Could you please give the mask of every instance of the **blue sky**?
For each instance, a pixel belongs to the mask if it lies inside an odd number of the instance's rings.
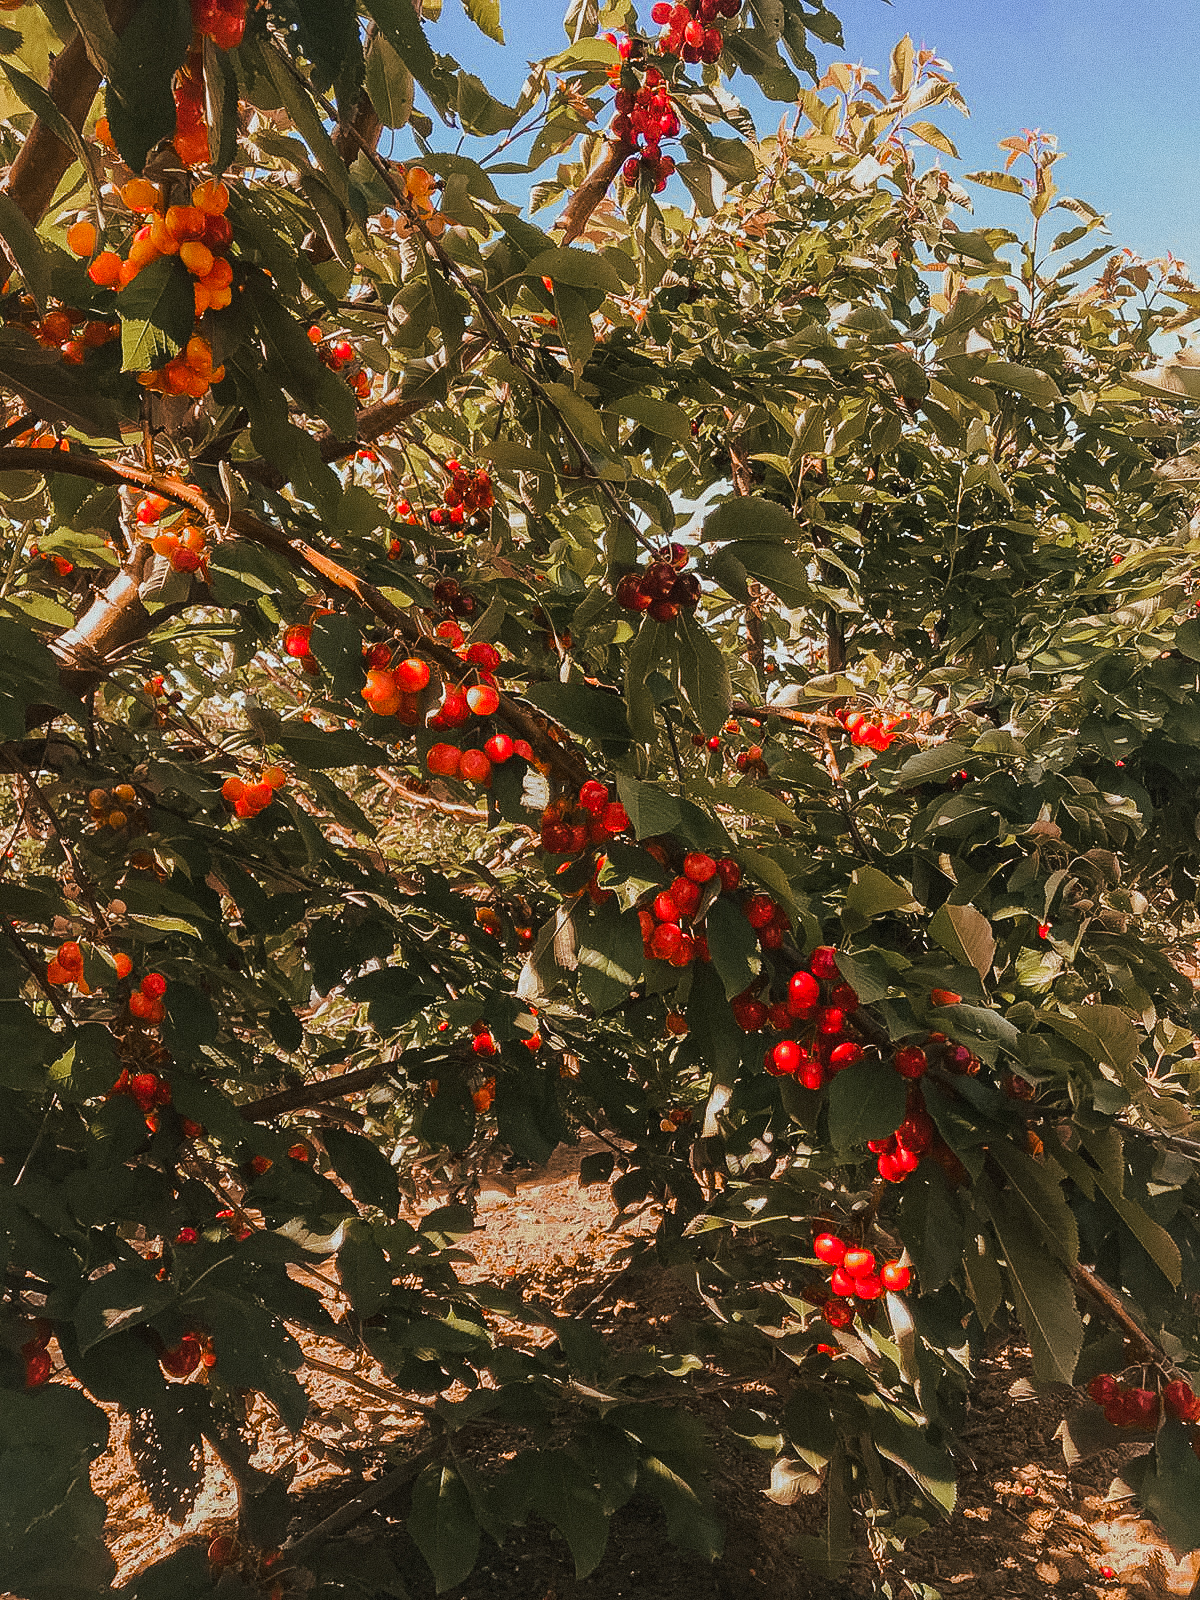
[[[1029,126],[1055,134],[1067,158],[1055,168],[1061,190],[1087,200],[1109,216],[1114,246],[1128,245],[1145,257],[1176,253],[1200,278],[1200,114],[1195,87],[1200,79],[1200,0],[893,0],[830,0],[846,32],[844,50],[821,50],[821,60],[847,59],[878,68],[884,83],[891,47],[906,31],[950,61],[973,115],[968,122],[952,111],[938,118],[959,149],[964,172],[1003,164],[998,139]],[[498,91],[514,95],[529,58],[554,52],[566,43],[559,21],[561,0],[501,0],[506,48],[492,44],[462,16],[460,0],[445,0],[443,19],[431,29],[436,47],[468,63]],[[981,220],[1018,225],[1023,204],[1016,199],[979,190]],[[734,90],[751,104],[753,86],[739,78]],[[638,0],[648,32],[650,0]],[[779,107],[763,125],[775,126]]]

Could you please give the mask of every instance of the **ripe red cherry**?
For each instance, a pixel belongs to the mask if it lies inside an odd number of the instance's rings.
[[[495,688],[488,685],[478,685],[467,689],[465,698],[468,706],[475,715],[482,717],[493,715],[499,705],[499,695]]]
[[[426,755],[426,766],[431,773],[438,776],[455,777],[458,773],[462,754],[456,746],[443,743],[432,745]]]
[[[27,1389],[42,1387],[50,1378],[53,1368],[52,1359],[46,1349],[35,1341],[29,1341],[22,1348],[25,1370],[24,1382]]]
[[[802,1057],[801,1049],[797,1042],[790,1040],[784,1040],[777,1044],[772,1051],[772,1055],[776,1069],[781,1074],[790,1074],[796,1072],[801,1063]]]
[[[844,1025],[844,1012],[838,1007],[826,1007],[820,1011],[818,1021],[818,1027],[821,1034],[832,1036],[841,1032]]]
[[[835,1046],[830,1055],[829,1066],[831,1072],[836,1072],[852,1065],[863,1059],[864,1053],[862,1046],[854,1042],[847,1041]]]
[[[820,997],[819,983],[808,972],[798,971],[789,979],[788,1003],[793,1012],[798,1015],[810,1011],[818,1004]]]
[[[846,1252],[846,1244],[835,1235],[830,1233],[821,1233],[814,1238],[813,1252],[817,1259],[828,1265],[842,1265]]]
[[[687,876],[679,876],[670,885],[669,893],[683,914],[690,916],[694,913],[698,906],[701,894],[700,886]]]
[[[1180,1420],[1189,1423],[1200,1421],[1200,1400],[1194,1392],[1191,1385],[1183,1380],[1176,1379],[1167,1384],[1163,1392],[1163,1402],[1168,1412]]]
[[[683,874],[697,885],[702,885],[710,881],[718,871],[717,863],[709,855],[699,852],[691,852],[685,856],[683,864]]]
[[[291,658],[302,659],[310,653],[311,633],[311,626],[305,625],[294,625],[285,631],[283,642],[284,651]]]
[[[745,1033],[761,1031],[767,1020],[767,1008],[762,1002],[755,1000],[748,1000],[733,1006],[734,1018]]]
[[[484,787],[490,785],[492,774],[491,761],[482,750],[470,749],[462,752],[459,764],[459,776],[465,780]]]
[[[903,1077],[909,1079],[919,1078],[925,1073],[928,1064],[925,1052],[918,1046],[904,1046],[897,1050],[894,1059],[895,1070]]]
[[[1159,1414],[1159,1397],[1154,1391],[1143,1388],[1136,1388],[1128,1391],[1127,1402],[1133,1425],[1146,1428],[1156,1425]]]
[[[649,948],[651,955],[660,960],[670,960],[679,949],[682,943],[683,936],[676,923],[663,921],[655,930],[649,941]]]
[[[855,1295],[854,1277],[840,1264],[833,1271],[830,1282],[831,1291],[836,1295],[844,1297],[851,1297]]]
[[[609,792],[607,786],[595,780],[588,780],[582,786],[579,792],[579,804],[596,816],[600,816],[609,801]]]
[[[392,670],[396,688],[403,692],[416,693],[425,689],[429,684],[431,675],[429,665],[419,658],[412,657],[404,659]]]
[[[909,1267],[896,1260],[886,1262],[879,1274],[882,1284],[889,1290],[896,1292],[902,1292],[908,1288],[911,1280],[911,1273]]]
[[[513,742],[509,736],[504,734],[495,734],[485,742],[484,750],[490,761],[494,764],[502,764],[510,759],[514,752]]]
[[[837,976],[836,951],[831,947],[820,946],[813,950],[809,960],[809,970],[816,979],[830,979]]]
[[[483,1030],[475,1036],[472,1043],[472,1048],[474,1053],[481,1056],[493,1056],[498,1053],[499,1047],[489,1031]]]
[[[752,928],[759,929],[765,928],[773,920],[776,908],[774,902],[769,895],[760,893],[752,896],[746,904],[745,915]]]
[[[725,858],[717,863],[717,873],[721,880],[722,888],[727,892],[732,892],[740,885],[742,874],[739,863],[731,858]],[[719,748],[719,738],[715,746],[710,742],[710,748]]]
[[[854,1278],[854,1294],[858,1299],[871,1300],[879,1298],[883,1292],[883,1288],[880,1276],[874,1273],[868,1273]]]
[[[660,923],[677,923],[682,913],[681,908],[670,891],[663,891],[656,896],[653,905],[654,914]]]
[[[1096,1404],[1106,1407],[1119,1392],[1120,1385],[1113,1375],[1108,1373],[1103,1373],[1094,1377],[1086,1386],[1086,1392]]]
[[[167,981],[161,973],[151,972],[141,980],[140,989],[143,994],[152,999],[159,999],[166,993]]]
[[[853,1247],[847,1250],[842,1263],[847,1273],[856,1278],[869,1274],[874,1272],[876,1261],[874,1254],[870,1250],[860,1247]]]
[[[470,718],[470,708],[466,696],[459,692],[453,691],[446,695],[438,712],[442,725],[447,727],[460,726]]]

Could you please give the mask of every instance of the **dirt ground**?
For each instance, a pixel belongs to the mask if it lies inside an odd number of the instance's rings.
[[[908,1588],[894,1568],[878,1567],[865,1549],[840,1583],[811,1575],[789,1551],[796,1534],[818,1532],[821,1507],[811,1500],[784,1508],[765,1498],[766,1457],[740,1452],[718,1462],[714,1488],[726,1532],[726,1555],[715,1566],[681,1554],[669,1543],[659,1508],[636,1499],[615,1519],[604,1561],[588,1579],[576,1582],[568,1549],[553,1530],[533,1519],[498,1547],[485,1538],[475,1572],[447,1600],[767,1600],[857,1600],[888,1593],[896,1600],[976,1600],[987,1595],[1022,1600],[1048,1591],[1085,1600],[1154,1600],[1200,1594],[1200,1553],[1172,1552],[1152,1525],[1105,1496],[1121,1462],[1114,1452],[1067,1468],[1054,1431],[1078,1397],[1033,1395],[1026,1350],[1001,1343],[981,1364],[966,1428],[958,1507],[952,1519],[910,1540],[903,1559]],[[468,1241],[480,1273],[499,1276],[555,1305],[576,1309],[613,1276],[637,1226],[610,1232],[614,1212],[606,1187],[579,1188],[579,1150],[559,1152],[549,1167],[515,1179],[515,1193],[485,1187],[479,1209],[480,1230]],[[293,1439],[264,1405],[257,1419],[262,1443],[254,1464],[270,1470],[294,1459],[303,1511],[293,1527],[293,1538],[357,1495],[368,1480],[420,1446],[422,1424],[370,1390],[387,1382],[367,1361],[345,1378],[328,1373],[330,1365],[348,1374],[352,1358],[342,1346],[304,1336],[303,1345],[314,1364],[303,1376],[314,1403],[302,1437]],[[94,1468],[94,1483],[110,1507],[106,1533],[124,1581],[183,1541],[203,1543],[234,1525],[233,1483],[219,1463],[210,1459],[204,1488],[184,1524],[166,1524],[151,1510],[129,1455],[127,1428],[114,1412],[112,1445]],[[300,1568],[284,1578],[287,1600],[342,1572],[363,1574],[337,1590],[351,1597],[391,1594],[402,1600],[433,1600],[432,1580],[405,1532],[402,1495],[369,1514],[311,1558],[315,1574]],[[668,1324],[681,1305],[679,1286],[636,1270],[602,1304],[608,1327],[638,1337],[649,1326]]]

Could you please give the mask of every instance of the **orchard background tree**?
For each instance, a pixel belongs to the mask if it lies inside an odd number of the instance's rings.
[[[631,1496],[657,1497],[682,1547],[720,1554],[694,1392],[715,1393],[774,1496],[824,1495],[827,1533],[800,1553],[836,1573],[865,1524],[878,1554],[955,1505],[956,1429],[988,1331],[1016,1319],[1043,1385],[1088,1385],[1072,1448],[1141,1445],[1124,1476],[1176,1546],[1200,1546],[1194,1001],[1179,965],[1197,926],[1200,622],[1193,613],[1196,362],[1181,345],[1200,301],[1179,265],[1113,249],[1093,208],[1058,191],[1054,142],[1024,133],[964,188],[942,165],[961,98],[938,59],[901,41],[886,86],[844,64],[817,78],[809,41],[840,42],[834,16],[797,0],[570,7],[566,48],[534,66],[513,106],[437,47],[437,25],[406,0],[315,7],[304,0],[57,0],[4,9],[2,437],[0,1020],[0,1585],[31,1600],[104,1594],[115,1571],[86,1469],[106,1447],[106,1402],[130,1414],[152,1504],[165,1517],[195,1500],[207,1440],[240,1486],[238,1539],[172,1552],[128,1592],[188,1596],[234,1580],[299,1593],[316,1533],[291,1528],[290,1475],[256,1467],[247,1400],[260,1394],[295,1435],[308,1413],[302,1334],[371,1360],[426,1426],[421,1446],[386,1482],[441,1590],[532,1514],[557,1527],[586,1575]],[[478,1174],[501,1156],[534,1163],[586,1133],[604,1142],[580,1175],[656,1221],[652,1250],[699,1291],[687,1339],[635,1350],[467,1268]],[[476,820],[465,850],[405,835],[414,798],[430,817]],[[972,225],[970,193],[1023,197],[1024,231]],[[417,1174],[441,1176],[451,1204],[419,1204]],[[469,17],[499,39],[496,0],[471,0]]]

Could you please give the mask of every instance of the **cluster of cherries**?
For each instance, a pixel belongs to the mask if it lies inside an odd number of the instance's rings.
[[[671,3],[667,0],[658,0],[651,8],[651,20],[664,28],[658,46],[661,54],[679,56],[689,64],[703,63],[710,64],[718,60],[724,47],[724,38],[719,28],[714,25],[718,18],[731,19],[738,16],[742,0],[687,0]]]
[[[595,780],[588,780],[581,787],[574,803],[563,797],[550,801],[540,817],[540,845],[550,855],[573,856],[626,831],[630,824],[625,807],[612,797],[607,786]]]
[[[661,151],[661,140],[678,136],[680,127],[679,117],[672,107],[668,88],[661,72],[653,66],[646,71],[644,81],[636,90],[620,87],[615,95],[615,114],[609,129],[612,136],[634,147],[634,153],[627,158],[622,168],[622,181],[633,186],[644,176],[656,194],[662,192],[675,169],[675,159]]]
[[[138,796],[133,786],[127,783],[115,785],[110,791],[100,787],[95,787],[89,791],[87,798],[91,819],[98,828],[107,827],[115,831],[124,827],[130,820],[130,815],[138,805]]]
[[[124,289],[146,267],[162,256],[177,255],[194,280],[195,315],[226,308],[231,302],[232,269],[225,254],[232,241],[232,227],[226,215],[230,191],[220,179],[206,179],[193,187],[189,203],[163,207],[159,186],[145,178],[133,178],[119,192],[126,209],[145,219],[134,235],[124,260],[116,251],[104,249],[92,259],[87,274],[98,287]],[[98,241],[94,226],[83,218],[70,229],[68,241],[76,254],[91,257]]]
[[[91,988],[84,976],[84,958],[81,946],[74,940],[68,940],[61,943],[47,967],[46,980],[52,986],[74,986],[83,994],[90,994]],[[117,980],[123,980],[132,970],[132,961],[126,953],[118,952],[113,957]]]
[[[403,176],[408,206],[407,213],[402,210],[394,216],[388,212],[380,214],[377,224],[382,233],[401,239],[409,236],[417,225],[429,236],[435,239],[440,238],[446,226],[445,216],[435,209],[433,198],[438,181],[425,169],[418,165],[407,169],[392,167],[394,177]]]
[[[172,515],[173,527],[160,528],[161,519],[177,510],[162,496],[152,494],[142,497],[137,506],[135,517],[140,536],[149,541],[154,553],[167,559],[174,571],[197,575],[203,581],[207,581],[207,537],[204,528],[190,521],[184,513],[178,520]],[[205,343],[197,336],[193,336],[188,345]]]
[[[240,44],[244,35],[247,10],[247,0],[191,0],[192,25],[195,32],[203,37],[210,38],[219,49],[229,50]]]
[[[868,748],[877,753],[886,751],[895,738],[894,729],[906,718],[893,716],[872,718],[862,711],[848,708],[839,708],[833,714],[846,730],[854,745]]]
[[[148,1116],[154,1111],[171,1103],[172,1094],[169,1082],[156,1073],[148,1071],[131,1073],[124,1068],[105,1098],[124,1097],[132,1099],[144,1116]]]
[[[243,819],[254,817],[267,808],[272,802],[277,791],[286,784],[287,778],[283,769],[277,766],[265,766],[259,778],[248,781],[237,775],[230,776],[223,783],[221,793],[225,802],[232,806],[236,816]]]
[[[687,551],[681,544],[671,543],[665,558],[655,560],[645,569],[625,574],[618,583],[615,595],[617,602],[623,609],[636,613],[647,613],[655,620],[663,623],[675,620],[682,612],[694,612],[701,595],[701,581],[694,573],[684,572],[688,560]]]
[[[24,1379],[26,1390],[42,1387],[52,1375],[53,1363],[48,1347],[53,1330],[51,1324],[47,1319],[39,1317],[35,1321],[33,1334],[19,1349],[24,1362]]]
[[[813,1252],[818,1261],[833,1268],[829,1286],[834,1299],[825,1306],[824,1315],[826,1322],[833,1328],[846,1328],[854,1321],[855,1311],[847,1302],[854,1299],[866,1303],[878,1300],[886,1291],[903,1292],[909,1287],[911,1277],[910,1268],[899,1259],[885,1261],[881,1266],[872,1250],[842,1239],[834,1233],[822,1232],[814,1238]]]
[[[639,908],[638,913],[646,956],[683,968],[695,961],[707,962],[711,959],[706,934],[693,922],[709,886],[715,883],[715,893],[735,891],[741,881],[741,869],[737,862],[728,858],[718,861],[704,852],[690,852],[683,859],[681,872],[666,889],[657,893],[649,905]]]
[[[881,1178],[892,1183],[902,1182],[916,1170],[922,1158],[933,1146],[936,1134],[934,1125],[925,1108],[919,1088],[915,1086],[909,1093],[905,1116],[896,1130],[885,1139],[868,1141],[868,1150],[877,1157],[877,1170]]]
[[[1200,1399],[1186,1380],[1176,1379],[1167,1383],[1160,1394],[1153,1389],[1124,1385],[1114,1374],[1102,1373],[1093,1378],[1086,1387],[1086,1392],[1093,1401],[1102,1407],[1106,1420],[1116,1427],[1150,1429],[1157,1427],[1161,1408],[1185,1424],[1200,1423]],[[1192,1445],[1200,1456],[1200,1435]]]
[[[407,657],[393,664],[391,647],[384,642],[364,647],[364,658],[367,669],[365,683],[360,696],[377,716],[394,716],[409,726],[416,726],[420,719],[420,696],[432,681],[429,664],[418,657]],[[305,630],[292,628],[285,637],[285,647],[290,655],[295,653],[292,636]]]
[[[188,167],[204,165],[209,162],[211,149],[210,131],[207,121],[202,45],[194,42],[183,65],[176,75],[173,86],[176,122],[172,143],[183,164]]]
[[[64,360],[73,365],[82,364],[89,349],[98,348],[120,338],[121,328],[120,322],[93,318],[86,314],[64,305],[50,309],[32,324],[31,330],[39,345],[48,349],[58,349]],[[67,232],[67,243],[77,254],[90,255],[95,241],[95,226],[89,222],[76,222]],[[85,249],[76,249],[79,242],[85,242]],[[86,236],[81,230],[91,230]]]
[[[464,641],[462,631],[451,619],[455,618],[468,619],[474,616],[480,604],[475,596],[463,590],[455,577],[446,577],[438,580],[433,587],[432,596],[437,607],[451,615],[436,628],[436,636],[448,640],[455,649]]]
[[[311,326],[307,332],[307,336],[321,362],[334,373],[339,373],[343,367],[352,364],[356,358],[354,348],[345,337],[332,340],[326,338],[319,327]],[[369,396],[371,384],[370,376],[363,367],[347,377],[346,381],[358,399],[364,400]]]

